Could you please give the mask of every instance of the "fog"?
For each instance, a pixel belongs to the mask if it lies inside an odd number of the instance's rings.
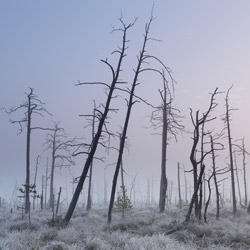
[[[0,72],[1,78],[0,107],[8,108],[19,105],[27,100],[24,92],[28,92],[30,87],[34,88],[34,92],[46,105],[46,109],[53,115],[37,116],[31,121],[34,125],[48,127],[53,125],[52,121],[60,121],[69,138],[81,137],[89,144],[91,136],[90,129],[84,128],[88,121],[79,115],[92,113],[93,99],[98,104],[105,102],[106,95],[104,86],[75,86],[80,81],[95,81],[110,82],[110,70],[99,60],[107,58],[114,66],[118,56],[110,54],[121,44],[121,33],[111,31],[120,25],[118,18],[122,15],[126,23],[132,22],[136,16],[140,18],[128,34],[129,46],[123,67],[122,80],[127,81],[130,88],[136,61],[142,44],[145,24],[150,18],[153,1],[113,1],[80,1],[76,2],[60,1],[1,1],[0,6],[0,28],[1,32],[0,51]],[[150,33],[154,39],[148,44],[147,52],[161,59],[173,72],[173,76],[176,80],[174,105],[181,111],[182,121],[186,131],[169,142],[167,157],[167,177],[176,190],[177,186],[177,161],[187,170],[192,169],[189,158],[192,142],[192,123],[190,117],[190,107],[195,111],[205,112],[210,102],[210,95],[217,86],[222,93],[215,98],[219,105],[214,114],[217,118],[210,126],[219,131],[224,126],[220,116],[225,112],[225,91],[233,85],[230,95],[230,106],[236,109],[232,114],[232,134],[233,140],[245,138],[246,148],[250,147],[248,134],[250,95],[249,88],[250,72],[250,59],[249,1],[179,1],[158,1],[154,3],[153,14],[155,18]],[[128,147],[123,156],[127,189],[131,191],[131,183],[136,175],[136,196],[139,201],[146,201],[149,181],[154,203],[158,203],[161,154],[161,138],[150,126],[149,118],[153,109],[142,103],[135,103],[128,131]],[[0,197],[12,203],[18,187],[25,183],[25,153],[26,145],[25,130],[18,136],[19,124],[10,124],[9,119],[19,119],[23,117],[22,111],[10,116],[2,110],[0,114],[1,119],[0,142]],[[104,161],[94,160],[93,187],[94,202],[103,202],[104,177],[107,179],[109,196],[114,169],[113,163],[117,161],[117,152],[112,149],[108,152],[100,147],[97,152],[97,157],[105,157]],[[34,177],[36,155],[41,155],[37,180],[38,192],[41,192],[41,177],[45,175],[47,156],[50,163],[50,153],[45,151],[46,131],[33,131],[31,142],[31,181]],[[71,179],[80,176],[87,156],[80,155],[74,158],[76,165],[69,168],[57,170],[55,178],[55,188],[63,187],[63,198],[69,202],[74,188]],[[161,102],[158,90],[162,87],[162,78],[153,73],[146,73],[139,76],[140,84],[136,90],[136,94],[156,106]],[[117,92],[118,97],[113,102],[111,106],[120,110],[116,113],[112,113],[109,122],[109,128],[116,133],[121,131],[125,117],[126,106],[125,95]],[[228,161],[226,148],[217,161],[225,167]],[[230,197],[230,179],[224,182],[228,197]],[[85,184],[81,200],[85,201],[87,193]],[[188,183],[192,185],[192,173],[188,173]],[[120,143],[117,139],[110,142],[117,147]],[[185,175],[182,169],[182,183]],[[239,167],[242,162],[239,155]],[[151,67],[157,66],[152,62]],[[207,165],[211,164],[208,158]]]

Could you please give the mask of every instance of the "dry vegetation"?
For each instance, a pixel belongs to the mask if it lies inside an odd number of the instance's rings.
[[[215,211],[209,212],[209,219],[208,223],[193,221],[187,224],[183,223],[185,217],[186,211],[173,206],[167,208],[166,212],[161,215],[156,207],[137,208],[123,219],[119,213],[114,214],[112,225],[107,225],[107,208],[94,208],[92,212],[86,213],[84,208],[78,208],[71,221],[67,226],[60,223],[51,223],[51,212],[47,210],[39,211],[32,211],[32,216],[30,225],[27,219],[22,220],[20,210],[10,213],[10,209],[6,207],[1,207],[0,228],[0,250],[40,249],[55,250],[107,250],[114,249],[119,250],[181,249],[189,250],[200,249],[250,249],[250,219],[245,210],[239,210],[236,216],[233,216],[231,210],[227,208],[223,208],[220,220],[216,221],[215,216]]]

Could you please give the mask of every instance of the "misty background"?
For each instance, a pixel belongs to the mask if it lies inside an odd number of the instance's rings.
[[[0,1],[0,74],[1,78],[0,107],[18,106],[27,100],[24,92],[28,92],[30,87],[34,88],[34,93],[46,104],[46,108],[54,116],[35,117],[32,124],[47,127],[53,127],[52,121],[59,122],[69,137],[83,137],[85,142],[90,142],[90,129],[83,129],[88,122],[78,115],[92,113],[94,99],[98,105],[106,100],[105,89],[101,86],[74,86],[80,81],[110,81],[110,72],[100,60],[107,58],[115,64],[117,57],[110,54],[121,44],[121,32],[110,33],[114,27],[119,27],[119,17],[122,15],[126,23],[132,22],[135,17],[139,18],[135,25],[128,34],[130,42],[121,77],[130,87],[137,56],[142,45],[145,24],[149,19],[153,3],[155,20],[150,31],[152,37],[162,42],[152,41],[147,46],[147,52],[158,57],[172,70],[176,82],[174,103],[184,117],[183,122],[187,131],[192,131],[192,125],[189,114],[189,109],[206,111],[210,100],[210,94],[217,86],[223,93],[233,84],[233,88],[230,93],[230,106],[238,110],[232,113],[232,137],[236,140],[245,137],[246,149],[249,150],[249,120],[250,94],[249,89],[250,69],[250,18],[249,14],[250,2],[246,0],[178,1],[161,0],[153,2],[148,0],[128,1],[115,0],[103,1],[38,1],[10,1]],[[128,132],[129,148],[124,155],[125,181],[128,191],[136,174],[137,200],[146,199],[148,182],[154,195],[154,201],[158,203],[159,191],[161,148],[161,138],[150,128],[149,117],[153,109],[141,103],[136,103],[133,108]],[[26,145],[25,132],[18,136],[19,125],[9,123],[9,115],[0,111],[0,196],[10,202],[15,188],[25,183],[25,153]],[[187,170],[191,169],[189,157],[192,143],[191,134],[184,133],[178,137],[178,143],[173,138],[168,146],[167,176],[170,183],[177,187],[177,161]],[[105,162],[94,160],[93,187],[94,202],[103,201],[104,175],[108,183],[108,198],[115,166],[106,166],[115,162],[117,158],[117,151],[106,152],[100,149],[98,153],[98,157],[105,157]],[[31,141],[31,183],[34,177],[36,155],[41,155],[38,171],[37,184],[40,193],[41,179],[45,172],[49,151],[43,152],[47,132],[42,131],[33,131]],[[56,191],[62,185],[64,198],[68,196],[69,202],[73,189],[72,179],[80,175],[85,162],[85,156],[81,155],[74,158],[76,164],[69,169],[58,169],[55,178]],[[162,86],[161,78],[155,74],[147,73],[140,76],[140,84],[135,93],[155,105],[159,105],[161,100],[158,91]],[[115,132],[120,132],[124,119],[126,107],[125,96],[120,93],[112,106],[120,111],[116,114],[112,114],[109,127]],[[224,126],[220,116],[225,112],[225,92],[215,98],[219,105],[214,114],[219,118],[211,126],[219,130]],[[226,149],[218,160],[221,165],[226,166],[228,160]],[[87,181],[81,199],[87,196]],[[20,112],[10,118],[21,118],[24,114]],[[230,197],[230,180],[225,182]],[[190,186],[192,183],[192,173],[188,176]],[[118,139],[112,142],[113,146],[118,146]]]

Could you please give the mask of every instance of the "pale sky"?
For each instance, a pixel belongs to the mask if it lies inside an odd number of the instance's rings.
[[[245,136],[247,146],[250,151],[249,125],[250,87],[250,0],[188,0],[159,0],[155,1],[147,0],[105,0],[66,1],[62,0],[25,1],[9,0],[0,2],[0,73],[1,79],[0,106],[7,107],[16,106],[23,102],[29,86],[34,88],[36,93],[54,117],[45,117],[41,123],[45,126],[52,126],[51,121],[60,121],[70,137],[79,136],[89,138],[83,128],[86,122],[77,115],[91,113],[93,98],[98,103],[105,101],[105,94],[102,86],[74,87],[78,81],[110,81],[110,72],[99,60],[107,58],[114,64],[117,58],[110,54],[121,44],[121,33],[111,33],[113,27],[119,27],[118,19],[122,14],[125,22],[132,22],[135,17],[139,18],[135,25],[127,35],[130,41],[122,76],[124,80],[131,81],[138,53],[142,43],[145,24],[149,19],[153,3],[155,20],[152,25],[151,36],[162,41],[148,43],[147,52],[158,57],[171,68],[177,82],[175,104],[186,118],[183,122],[188,130],[192,130],[189,114],[189,108],[205,110],[209,102],[209,94],[218,86],[220,91],[225,91],[233,84],[230,98],[232,106],[240,110],[233,113],[232,130],[233,139],[239,139]],[[140,103],[134,107],[128,134],[130,141],[130,153],[125,153],[124,160],[127,175],[127,182],[130,183],[134,175],[138,172],[138,182],[143,186],[148,178],[155,178],[155,194],[158,195],[160,164],[160,137],[150,135],[151,131],[144,128],[148,126],[148,120],[151,110]],[[0,149],[0,196],[8,198],[12,192],[16,181],[20,184],[25,182],[25,134],[17,136],[19,126],[10,124],[8,115],[1,112]],[[168,161],[168,178],[176,182],[176,166],[178,160],[190,169],[189,155],[191,142],[190,135],[184,134],[177,145],[173,140],[169,146]],[[156,105],[160,102],[158,90],[161,86],[161,80],[157,75],[148,74],[140,77],[141,83],[137,90],[136,94],[148,99]],[[32,139],[32,172],[34,171],[35,159],[38,154],[42,155],[41,167],[39,171],[39,179],[45,172],[46,155],[42,146],[45,140],[45,133],[34,133]],[[118,132],[124,121],[125,101],[119,98],[120,113],[113,117],[111,126]],[[105,163],[96,162],[96,182],[103,180],[103,170],[107,164],[115,161],[116,156],[114,152]],[[84,157],[79,157],[72,172],[75,177],[81,172],[84,162]],[[215,114],[219,117],[224,111],[224,93],[218,97],[219,107]],[[58,182],[65,180],[65,171],[57,177]],[[212,126],[221,128],[221,121],[219,120]],[[107,171],[111,179],[113,170],[110,166]],[[98,191],[102,197],[102,185]],[[227,164],[223,157],[222,164]],[[146,191],[141,190],[144,196]]]

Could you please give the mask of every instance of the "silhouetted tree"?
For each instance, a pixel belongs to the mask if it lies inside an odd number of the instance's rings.
[[[36,159],[36,165],[34,179],[34,183],[33,183],[36,188],[36,181],[38,169],[40,155],[38,155]],[[36,196],[34,196],[33,199],[33,209],[35,209],[35,200]]]
[[[105,125],[105,121],[110,110],[110,106],[113,95],[117,83],[118,84],[122,82],[118,79],[121,71],[123,69],[121,68],[123,60],[126,55],[125,52],[127,48],[127,32],[134,24],[134,22],[127,25],[123,22],[122,18],[119,19],[122,25],[122,28],[114,30],[115,31],[117,30],[123,33],[122,43],[122,47],[112,53],[118,53],[119,57],[116,69],[109,63],[107,59],[105,60],[100,60],[104,63],[110,68],[112,75],[112,80],[110,85],[100,82],[90,82],[80,83],[77,85],[84,85],[88,84],[93,85],[98,84],[105,85],[108,89],[108,93],[106,103],[103,107],[104,111],[98,110],[99,118],[98,117],[99,122],[97,130],[93,139],[91,145],[89,152],[84,153],[88,155],[85,163],[84,168],[80,177],[75,191],[70,204],[68,210],[64,219],[65,222],[69,222],[71,218],[78,200],[81,191],[84,183],[92,161],[94,157],[97,147]]]
[[[196,154],[198,146],[199,141],[201,137],[199,136],[204,136],[204,127],[202,130],[202,135],[201,133],[201,129],[205,123],[213,120],[217,117],[209,118],[209,114],[215,109],[218,104],[216,103],[215,102],[215,97],[218,92],[217,93],[218,89],[217,87],[214,92],[211,95],[210,104],[206,112],[202,114],[201,118],[199,118],[199,110],[196,111],[195,118],[193,115],[193,111],[190,107],[190,116],[194,127],[193,136],[193,144],[191,150],[190,156],[190,160],[192,164],[193,169],[192,170],[193,174],[194,186],[194,190],[193,195],[191,200],[186,218],[187,223],[188,222],[190,218],[193,207],[194,204],[195,206],[195,214],[197,218],[199,215],[199,211],[198,192],[200,185],[202,181],[203,174],[205,169],[205,165],[203,164],[201,166],[200,174],[198,174],[198,166],[202,163],[203,163],[205,158],[210,152],[211,154],[211,150],[206,151],[208,152],[203,152],[201,159],[197,160],[196,158]]]
[[[178,189],[179,203],[179,207],[182,208],[182,204],[181,191],[180,176],[180,164],[179,161],[177,165],[178,175]]]
[[[17,123],[20,127],[19,135],[23,130],[23,124],[25,124],[27,128],[26,129],[26,179],[24,187],[25,187],[25,213],[28,213],[30,208],[30,194],[29,196],[30,190],[30,160],[31,138],[31,131],[36,130],[34,129],[48,130],[48,129],[40,127],[32,127],[33,114],[34,115],[38,115],[43,116],[45,113],[50,114],[45,108],[45,103],[44,103],[34,94],[34,90],[33,88],[29,88],[29,92],[24,94],[27,96],[27,101],[26,101],[22,104],[16,107],[13,107],[9,109],[5,109],[6,112],[10,115],[20,110],[25,110],[24,113],[24,117],[19,120],[11,120],[9,121],[13,124]]]
[[[235,186],[234,173],[234,169],[233,152],[232,141],[231,132],[231,128],[230,124],[231,118],[231,112],[236,109],[231,109],[229,106],[229,93],[233,86],[232,86],[228,89],[225,100],[226,111],[225,116],[223,119],[223,120],[225,124],[225,128],[227,132],[228,143],[230,163],[229,166],[230,166],[231,178],[232,194],[233,210],[233,214],[235,214],[237,210],[236,201]]]
[[[70,148],[74,140],[66,140],[66,136],[67,137],[63,128],[59,126],[59,123],[54,123],[54,127],[50,133],[48,133],[45,145],[46,145],[46,149],[44,150],[51,150],[51,160],[50,181],[50,191],[49,204],[50,208],[52,208],[54,204],[54,180],[55,168],[69,167],[69,166],[74,164],[74,163],[71,156]]]
[[[181,117],[179,113],[181,112],[177,109],[173,107],[173,106],[174,86],[175,82],[172,76],[170,69],[167,68],[167,72],[170,78],[172,87],[172,92],[169,86],[169,83],[166,78],[164,70],[162,71],[163,85],[163,90],[159,90],[160,96],[162,102],[160,106],[154,108],[151,117],[151,122],[154,129],[162,128],[161,136],[162,140],[161,157],[161,178],[160,187],[159,208],[160,212],[164,212],[165,209],[167,185],[166,168],[167,146],[171,136],[172,136],[177,140],[178,133],[184,130],[184,126],[180,122]]]

